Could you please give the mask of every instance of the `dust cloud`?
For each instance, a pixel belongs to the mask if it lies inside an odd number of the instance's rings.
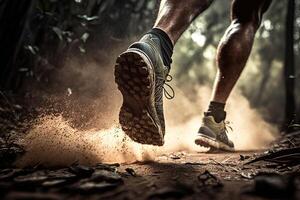
[[[140,145],[130,140],[122,131],[118,123],[118,110],[121,105],[121,96],[116,87],[113,80],[113,72],[109,70],[105,75],[106,85],[102,84],[104,93],[102,93],[101,98],[92,98],[90,104],[97,104],[92,108],[99,114],[92,117],[89,123],[90,125],[94,124],[96,128],[85,130],[74,128],[66,117],[54,115],[50,114],[39,118],[28,132],[25,137],[20,140],[20,144],[24,146],[26,151],[25,155],[18,160],[16,165],[22,167],[31,165],[42,164],[48,166],[64,166],[76,163],[91,165],[102,162],[113,163],[131,163],[137,161],[147,161],[154,160],[159,156],[175,152],[204,152],[208,150],[200,147],[194,144],[194,137],[201,123],[201,115],[205,110],[209,101],[210,95],[210,89],[206,86],[200,86],[196,88],[197,94],[196,100],[191,100],[179,88],[175,87],[176,95],[175,99],[171,100],[165,100],[166,127],[165,145],[162,147],[157,147],[146,145]],[[263,119],[255,110],[251,109],[247,99],[241,95],[238,91],[235,91],[227,105],[228,120],[232,122],[231,126],[234,131],[229,131],[229,136],[234,142],[237,150],[247,150],[262,149],[266,148],[269,143],[274,140],[276,131],[268,124]]]

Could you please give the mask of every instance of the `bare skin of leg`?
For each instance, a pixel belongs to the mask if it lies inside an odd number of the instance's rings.
[[[182,34],[196,17],[209,7],[213,0],[183,0],[185,1],[177,0],[162,0],[160,6],[158,16],[154,26],[154,28],[158,28],[166,32],[172,41],[174,45]]]
[[[255,34],[260,25],[263,13],[267,10],[272,0],[253,0],[249,1],[241,0],[233,0],[232,4],[231,13],[231,24],[225,33],[221,41],[220,41],[217,53],[217,58],[218,72],[215,80],[212,97],[212,101],[223,103],[227,103],[226,102],[233,88],[241,74],[245,66],[251,51],[253,44]]]

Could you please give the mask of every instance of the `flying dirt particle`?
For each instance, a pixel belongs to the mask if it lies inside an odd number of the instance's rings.
[[[122,131],[119,126],[115,125],[108,129],[97,131],[80,131],[72,128],[68,122],[61,116],[56,117],[50,116],[39,119],[39,121],[20,142],[26,148],[26,153],[21,159],[17,161],[17,165],[21,167],[30,165],[41,164],[48,166],[65,166],[77,162],[81,164],[93,165],[101,162],[116,163],[131,163],[137,161],[147,161],[154,160],[157,156],[168,153],[180,151],[195,151],[200,149],[193,142],[193,138],[183,136],[188,128],[181,126],[170,128],[170,134],[166,134],[166,142],[164,147],[158,147],[138,144],[129,139]],[[190,122],[185,125],[190,127]],[[185,139],[180,138],[182,135]]]
[[[72,128],[68,122],[61,116],[48,116],[41,118],[29,132],[20,142],[25,148],[27,153],[17,162],[17,166],[23,166],[34,165],[38,163],[48,166],[62,166],[69,165],[75,162],[82,164],[93,165],[101,162],[116,163],[131,163],[137,161],[146,161],[155,160],[156,157],[165,154],[183,151],[192,153],[207,150],[194,144],[194,137],[200,125],[202,115],[194,116],[193,112],[195,104],[200,108],[206,108],[206,102],[191,104],[185,103],[185,107],[190,106],[190,112],[187,108],[187,117],[183,119],[181,115],[171,115],[167,111],[167,132],[165,138],[165,145],[162,147],[157,147],[146,145],[140,145],[130,140],[123,132],[117,124],[112,124],[112,127],[108,129],[83,131]],[[233,132],[229,132],[229,136],[235,143],[236,149],[241,150],[249,150],[265,148],[274,138],[272,127],[268,124],[258,115],[256,111],[251,109],[247,100],[236,92],[227,105],[228,119],[233,122]],[[167,103],[166,110],[171,107],[170,111],[175,110],[177,104],[181,104],[188,101],[184,96],[179,94],[176,99],[172,102]],[[202,99],[204,93],[209,94],[209,92],[203,92],[208,88],[202,88]],[[174,122],[178,122],[176,126]]]
[[[90,113],[91,116],[87,122],[90,128],[94,126],[95,130],[81,130],[74,128],[68,120],[61,116],[54,116],[50,114],[35,120],[37,121],[28,132],[25,137],[19,141],[25,147],[26,153],[16,164],[21,167],[38,164],[42,164],[48,166],[63,166],[70,165],[77,161],[80,164],[93,165],[101,162],[114,163],[131,163],[137,161],[151,161],[164,154],[179,152],[187,152],[194,153],[208,150],[194,144],[194,138],[201,124],[201,118],[203,113],[206,109],[210,99],[211,90],[206,86],[196,86],[194,91],[198,91],[198,97],[195,101],[191,101],[179,88],[175,88],[176,92],[176,98],[170,101],[165,101],[166,127],[165,143],[163,147],[157,147],[146,145],[142,145],[135,143],[126,136],[120,128],[117,122],[118,114],[121,103],[121,96],[113,80],[113,67],[100,68],[95,64],[90,64],[83,68],[73,66],[77,63],[71,63],[69,67],[65,67],[61,73],[61,78],[57,81],[62,84],[67,80],[68,85],[73,85],[72,96],[77,100],[74,105],[78,110],[78,105],[87,105],[85,106],[79,106],[81,112]],[[229,132],[229,136],[235,143],[236,149],[241,150],[248,150],[266,148],[269,143],[275,138],[273,133],[275,132],[270,125],[266,123],[256,111],[250,108],[249,104],[246,98],[236,91],[231,97],[227,105],[226,110],[228,114],[228,120],[232,122],[233,132]],[[74,77],[77,77],[74,83]]]

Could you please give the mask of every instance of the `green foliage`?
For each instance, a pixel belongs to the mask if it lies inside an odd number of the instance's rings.
[[[73,56],[80,56],[83,60],[87,60],[89,56],[97,50],[106,49],[108,45],[112,47],[117,43],[123,42],[128,39],[142,33],[152,25],[153,21],[156,4],[154,0],[149,1],[143,0],[139,1],[133,0],[125,0],[121,1],[113,0],[72,0],[68,1],[50,0],[36,0],[37,4],[28,21],[28,27],[26,27],[26,38],[23,43],[24,51],[20,53],[20,57],[23,61],[17,65],[29,67],[25,75],[39,81],[49,81],[49,77],[54,75],[58,68],[63,67],[67,59]],[[108,55],[101,55],[104,58]]]

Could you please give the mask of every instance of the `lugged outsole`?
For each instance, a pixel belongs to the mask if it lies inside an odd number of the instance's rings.
[[[202,136],[200,133],[195,140],[195,144],[196,144],[203,147],[208,148],[212,148],[225,151],[231,151],[229,152],[235,151],[234,148],[231,147],[222,142],[217,141],[209,138],[205,136]]]
[[[158,120],[155,108],[154,99],[155,78],[153,74],[153,70],[150,63],[145,55],[137,51],[126,51],[120,55],[117,59],[115,67],[115,81],[123,96],[123,103],[119,115],[119,121],[124,132],[134,141],[143,144],[162,146],[164,142],[159,122],[154,122]],[[152,113],[153,117],[150,113]]]

